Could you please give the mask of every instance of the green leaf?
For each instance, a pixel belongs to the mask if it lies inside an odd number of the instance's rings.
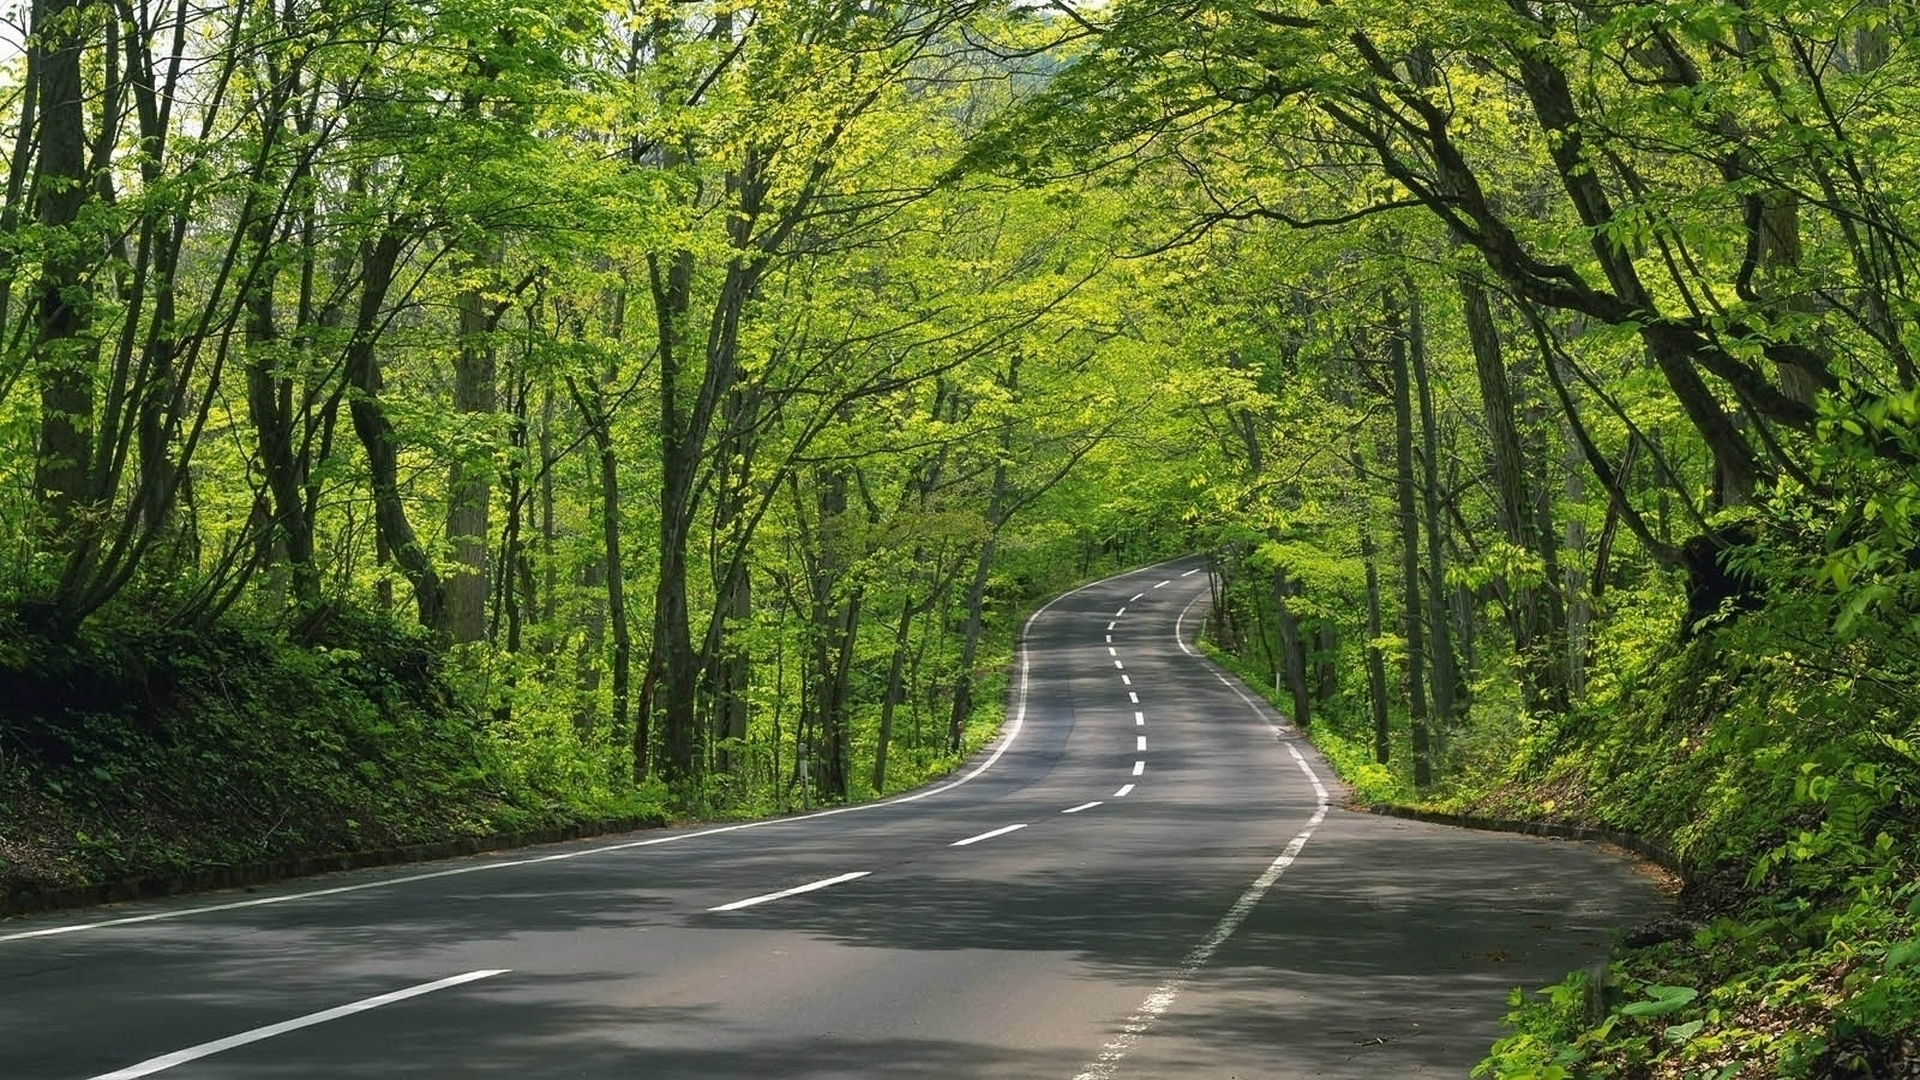
[[[1892,947],[1888,950],[1885,963],[1886,970],[1891,971],[1920,959],[1920,937],[1916,937]]]
[[[1649,1017],[1665,1015],[1677,1011],[1698,997],[1698,991],[1689,987],[1656,985],[1645,988],[1650,999],[1630,1003],[1622,1007],[1620,1011],[1623,1015],[1638,1017]]]
[[[1686,1023],[1670,1026],[1665,1029],[1664,1035],[1671,1042],[1678,1044],[1684,1043],[1693,1038],[1705,1025],[1705,1019],[1697,1019]]]

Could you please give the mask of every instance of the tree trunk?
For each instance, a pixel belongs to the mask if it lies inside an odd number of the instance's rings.
[[[1407,347],[1419,408],[1427,586],[1425,592],[1428,627],[1432,649],[1432,686],[1437,734],[1442,741],[1453,723],[1458,721],[1462,698],[1447,603],[1448,591],[1444,575],[1445,536],[1440,522],[1444,496],[1440,486],[1438,468],[1439,440],[1430,377],[1430,360],[1425,345],[1423,310],[1417,285],[1409,278],[1404,282],[1407,300]]]
[[[375,346],[385,301],[404,242],[402,235],[388,230],[362,248],[363,283],[357,323],[349,345],[344,375],[356,392],[350,403],[351,418],[368,459],[377,531],[384,538],[394,560],[414,590],[420,624],[437,631],[445,631],[444,589],[430,558],[408,521],[398,484],[398,437],[380,402],[382,383]]]
[[[474,449],[448,464],[448,501],[445,534],[452,556],[452,568],[446,579],[447,625],[454,643],[485,640],[487,633],[488,565],[492,471],[488,438],[468,440]],[[497,353],[490,338],[496,324],[498,307],[480,286],[464,288],[456,299],[459,338],[454,370],[453,407],[461,423],[483,422],[497,410]],[[501,261],[501,248],[491,241],[473,257],[470,272],[484,271],[489,280]]]
[[[889,751],[896,708],[903,698],[903,679],[915,606],[910,593],[903,602],[894,637],[886,688],[882,699],[874,763],[869,784],[875,794],[884,792]]]
[[[93,452],[95,346],[87,335],[92,305],[87,244],[64,235],[76,224],[87,199],[85,92],[82,77],[82,56],[90,41],[92,0],[36,0],[31,29],[38,48],[36,88],[42,116],[38,132],[40,147],[35,186],[39,226],[53,237],[41,267],[37,291],[37,337],[35,350],[40,390],[40,423],[35,463],[35,487],[53,550],[67,552],[75,542],[82,513],[93,498],[89,465]]]
[[[1484,289],[1476,279],[1464,273],[1458,278],[1468,334],[1475,358],[1476,376],[1490,438],[1491,471],[1498,515],[1505,541],[1523,551],[1540,554],[1545,562],[1553,539],[1537,536],[1511,382],[1503,358],[1501,342]],[[1552,581],[1540,586],[1529,580],[1507,583],[1508,609],[1524,705],[1529,713],[1564,711],[1567,693],[1551,648],[1556,634],[1558,601]]]
[[[1306,648],[1299,621],[1289,605],[1288,598],[1298,593],[1300,584],[1289,579],[1284,568],[1276,568],[1273,575],[1273,589],[1281,642],[1280,666],[1292,701],[1292,723],[1303,729],[1309,724],[1311,699],[1308,683]]]
[[[1384,658],[1379,642],[1383,633],[1377,554],[1369,516],[1363,507],[1359,517],[1360,547],[1365,573],[1367,636],[1364,652],[1368,683],[1375,761],[1386,765],[1391,759],[1391,742]],[[1365,492],[1366,476],[1364,460],[1356,445],[1351,451],[1357,491]]]
[[[1420,579],[1419,524],[1414,473],[1412,397],[1407,340],[1401,329],[1401,313],[1390,288],[1386,294],[1387,337],[1395,423],[1396,490],[1401,547],[1402,619],[1415,785],[1425,788],[1432,780],[1429,719],[1424,662],[1424,643]]]
[[[608,623],[613,646],[611,681],[612,703],[610,730],[616,733],[623,730],[630,707],[632,643],[624,589],[624,568],[621,541],[621,493],[617,458],[606,405],[597,387],[591,395],[583,393],[575,380],[568,378],[568,389],[597,450],[602,540],[602,570],[606,590]],[[636,781],[646,780],[650,772],[650,714],[644,707],[635,713],[631,743],[632,775]]]

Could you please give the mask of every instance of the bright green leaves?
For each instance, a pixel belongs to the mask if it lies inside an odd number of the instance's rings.
[[[1644,998],[1623,1005],[1619,1010],[1621,1015],[1631,1017],[1654,1017],[1663,1016],[1679,1011],[1699,997],[1699,991],[1691,987],[1652,985],[1644,988]]]

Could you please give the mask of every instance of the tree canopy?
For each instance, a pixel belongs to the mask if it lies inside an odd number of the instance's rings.
[[[124,787],[99,747],[190,743],[150,687],[212,685],[188,642],[256,642],[293,681],[319,671],[384,704],[286,735],[392,759],[394,730],[430,730],[476,804],[740,814],[876,796],[945,769],[988,733],[1020,608],[1099,569],[1203,549],[1215,576],[1208,642],[1312,732],[1364,798],[1599,824],[1655,838],[1699,881],[1743,881],[1696,940],[1635,960],[1612,993],[1698,977],[1700,1014],[1658,1027],[1589,986],[1607,1025],[1587,1024],[1578,992],[1527,1012],[1487,1066],[1499,1075],[1827,1073],[1913,1059],[1920,664],[1920,389],[1911,277],[1920,267],[1920,53],[1912,4],[1815,0],[1364,0],[673,4],[34,0],[9,6],[0,72],[0,442],[0,641],[18,701],[0,716],[0,785]],[[1751,946],[1763,897],[1794,897],[1784,945]],[[89,678],[110,689],[100,703],[62,696]],[[1748,1023],[1763,999],[1791,1025]]]

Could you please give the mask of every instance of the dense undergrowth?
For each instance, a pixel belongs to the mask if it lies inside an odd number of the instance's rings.
[[[1652,581],[1647,595],[1629,599],[1595,643],[1594,680],[1582,705],[1564,716],[1526,717],[1497,687],[1512,680],[1486,675],[1466,719],[1447,729],[1437,783],[1422,791],[1411,782],[1403,716],[1396,714],[1392,761],[1375,762],[1362,691],[1322,701],[1307,731],[1362,800],[1493,818],[1552,821],[1632,833],[1672,851],[1684,879],[1677,919],[1629,932],[1604,969],[1576,972],[1555,987],[1514,989],[1508,1031],[1474,1075],[1501,1078],[1880,1078],[1920,1076],[1920,737],[1916,737],[1915,672],[1903,627],[1856,619],[1837,634],[1831,603],[1817,593],[1776,590],[1765,609],[1676,645],[1672,590]],[[1255,659],[1216,654],[1255,685],[1271,685]]]
[[[477,712],[466,703],[442,655],[426,638],[381,619],[334,618],[324,640],[302,647],[265,628],[229,624],[209,633],[177,634],[133,618],[103,622],[72,643],[58,644],[6,625],[0,638],[0,891],[80,884],[338,852],[360,851],[614,817],[660,817],[660,792],[617,782],[603,752],[555,753],[554,740],[528,728],[532,718]]]

